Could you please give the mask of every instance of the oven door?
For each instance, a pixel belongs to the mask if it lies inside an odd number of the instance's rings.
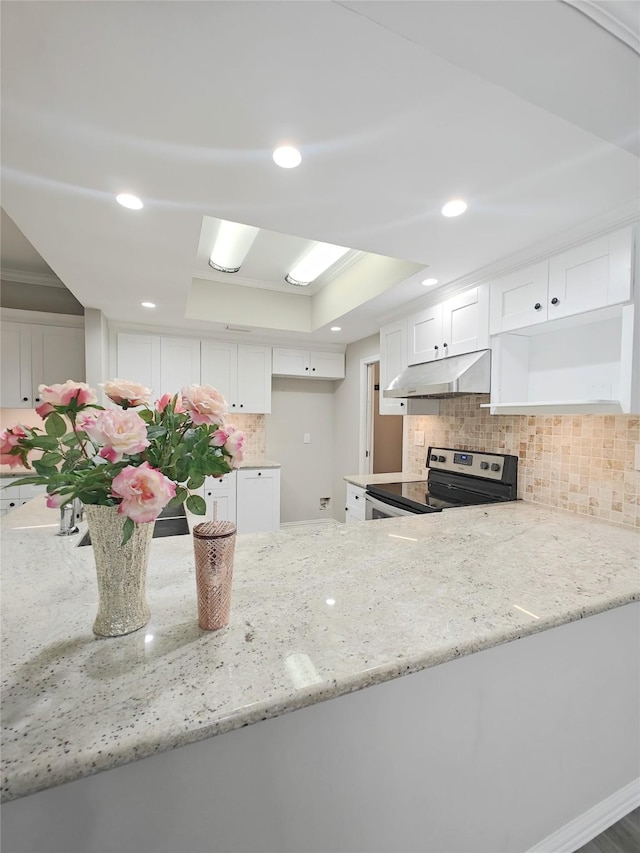
[[[371,520],[404,516],[411,516],[417,514],[411,510],[392,505],[382,500],[367,493],[365,501],[365,516],[366,520]]]

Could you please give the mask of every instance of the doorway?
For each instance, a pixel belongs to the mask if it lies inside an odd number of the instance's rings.
[[[401,472],[403,468],[403,415],[379,415],[379,398],[382,391],[380,387],[380,361],[374,361],[367,364],[367,408],[366,415],[367,429],[366,456],[369,466],[366,473],[382,473]]]

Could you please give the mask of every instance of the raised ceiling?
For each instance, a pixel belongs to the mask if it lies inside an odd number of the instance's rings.
[[[344,343],[375,332],[380,318],[425,294],[419,280],[429,274],[446,288],[528,248],[617,211],[637,207],[640,76],[635,49],[571,5],[555,0],[428,2],[149,2],[117,3],[2,3],[2,205],[44,260],[85,306],[99,308],[114,321],[216,331],[243,320],[265,339]],[[331,242],[406,264],[406,275],[385,288],[344,282],[315,314],[310,304],[308,325],[284,321],[286,312],[276,300],[256,311],[257,300],[283,296],[258,275],[258,287],[224,281],[206,310],[193,294],[210,280],[198,277],[199,247],[205,218],[231,219],[291,238]],[[274,147],[294,143],[304,156],[300,168],[278,169],[270,158]],[[444,220],[439,209],[449,198],[466,198],[470,209],[460,219]],[[127,211],[113,202],[116,192],[132,191],[146,202],[143,211]],[[144,299],[158,304],[153,314],[139,306]],[[328,330],[335,322],[344,329],[336,335]],[[314,293],[290,298],[313,301]]]

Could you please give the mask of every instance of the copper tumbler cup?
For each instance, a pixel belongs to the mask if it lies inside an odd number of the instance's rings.
[[[210,521],[198,524],[193,529],[198,608],[198,619],[199,627],[206,630],[216,630],[228,625],[230,612],[233,562],[236,536],[236,526],[230,521]]]

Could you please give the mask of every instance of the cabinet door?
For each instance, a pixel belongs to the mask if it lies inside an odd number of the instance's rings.
[[[393,380],[397,376],[407,367],[407,319],[384,326],[380,331],[380,378],[379,411],[381,415],[406,413],[406,401],[402,399],[384,398],[383,392]]]
[[[443,355],[442,348],[442,305],[438,304],[408,317],[408,364],[417,364],[433,360]]]
[[[116,362],[117,368],[117,378],[138,382],[151,389],[155,398],[161,397],[161,376],[160,372],[161,360],[160,336],[123,333],[118,333]]]
[[[547,294],[549,278],[549,261],[542,262],[514,272],[492,283],[490,293],[490,334],[496,334],[533,325],[547,320]]]
[[[238,345],[237,364],[237,389],[236,406],[230,410],[244,413],[271,413],[271,379],[272,371],[270,347]]]
[[[203,494],[207,508],[206,516],[207,520],[220,520],[236,522],[236,474],[234,472],[219,478],[207,477],[205,481]]]
[[[201,382],[215,388],[221,392],[227,401],[229,411],[237,411],[236,393],[237,385],[237,344],[211,341],[201,341]]]
[[[445,356],[451,356],[471,352],[488,347],[488,303],[486,287],[478,287],[464,292],[443,302],[443,351]]]
[[[200,384],[200,340],[166,337],[161,337],[161,347],[160,394],[168,393],[173,395],[177,393],[184,387],[191,384]]]
[[[628,300],[631,294],[631,229],[625,229],[573,248],[550,259],[548,301],[548,318],[552,319],[589,311]]]
[[[244,469],[237,472],[237,533],[251,533],[278,530],[280,521],[280,473],[278,469]]]
[[[312,377],[328,379],[340,379],[345,377],[345,361],[343,353],[321,352],[309,352],[309,373]]]
[[[310,372],[309,357],[309,353],[298,349],[280,348],[273,348],[273,374],[285,376],[308,376]]]
[[[36,404],[40,402],[37,392],[39,384],[49,385],[64,382],[69,379],[76,381],[85,381],[85,371],[84,330],[78,328],[37,325],[31,325],[31,336],[33,397]]]
[[[0,390],[0,401],[2,407],[13,408],[33,408],[35,404],[31,379],[31,325],[20,323],[3,322],[1,327]]]

